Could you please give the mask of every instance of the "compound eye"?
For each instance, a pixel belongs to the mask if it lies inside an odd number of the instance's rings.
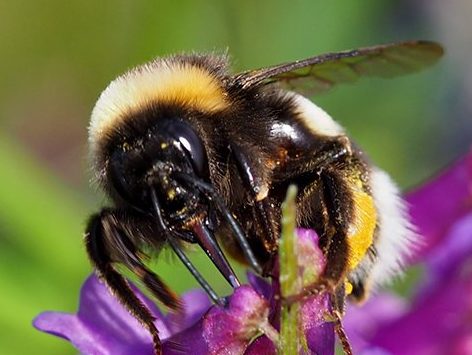
[[[192,160],[192,164],[197,173],[201,177],[205,177],[208,175],[207,170],[207,161],[206,156],[203,145],[199,137],[194,134],[188,134],[186,135],[182,134],[178,139],[181,144]]]
[[[165,129],[175,140],[179,142],[189,158],[196,173],[201,177],[205,178],[209,176],[207,158],[205,149],[201,139],[190,125],[184,122],[177,120],[170,120],[160,126]]]

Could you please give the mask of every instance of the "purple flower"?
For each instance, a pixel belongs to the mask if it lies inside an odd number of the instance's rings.
[[[425,261],[436,248],[442,249],[442,242],[450,236],[451,229],[464,218],[471,214],[472,210],[472,151],[463,158],[427,184],[407,195],[406,199],[410,205],[410,211],[414,224],[418,229],[419,234],[425,238],[424,242],[413,256],[412,262]]]
[[[34,320],[34,326],[41,330],[64,338],[70,341],[83,354],[152,354],[151,338],[146,329],[141,326],[135,318],[131,316],[109,292],[107,288],[100,282],[96,276],[92,275],[85,282],[81,291],[80,304],[77,315],[54,312],[44,312]],[[180,316],[172,313],[165,317],[150,300],[135,288],[135,292],[151,311],[156,318],[156,324],[163,339],[169,338],[172,334],[184,329],[199,319],[208,310],[209,302],[205,294],[200,291],[192,291],[183,296],[183,300],[185,312],[185,318],[180,323],[173,320]]]
[[[242,285],[230,296],[227,307],[212,306],[206,295],[200,290],[191,291],[183,295],[183,311],[179,313],[171,312],[165,315],[134,286],[133,290],[152,312],[162,341],[164,354],[180,354],[184,353],[201,354],[276,354],[276,347],[273,341],[278,335],[280,308],[277,281],[272,285],[252,274],[248,274],[249,285]],[[34,321],[34,326],[40,330],[69,340],[83,354],[115,354],[119,355],[138,354],[152,354],[152,344],[150,335],[109,292],[96,276],[90,276],[84,284],[81,291],[80,304],[77,314],[70,314],[55,312],[46,312],[39,315]],[[301,323],[307,342],[309,354],[334,354],[334,329],[332,323],[326,322],[325,312],[328,306],[328,296],[323,295],[308,298],[302,302],[303,317]],[[325,261],[317,245],[318,241],[316,233],[304,230],[299,230],[300,261],[311,264],[303,271],[313,275],[322,270]]]
[[[424,263],[425,275],[412,299],[406,300],[389,293],[383,293],[371,298],[362,308],[348,306],[344,324],[356,354],[416,354],[420,355],[451,354],[472,354],[472,153],[428,184],[407,196],[413,220],[425,242],[414,252],[410,264]],[[225,308],[212,306],[203,291],[190,291],[183,296],[184,312],[164,314],[135,288],[135,292],[149,308],[155,317],[163,344],[164,354],[277,354],[277,348],[273,341],[277,338],[281,319],[280,286],[276,277],[271,284],[254,275],[248,274],[249,284],[236,289]],[[84,354],[152,354],[151,338],[147,332],[117,301],[93,275],[85,283],[82,289],[79,311],[76,315],[51,312],[40,314],[33,323],[38,329],[67,339]],[[325,315],[330,308],[327,294],[306,298],[300,302],[300,327],[310,354],[334,354],[334,327]],[[322,271],[325,264],[315,232],[298,229],[298,266],[301,279],[314,280]]]
[[[241,353],[248,345],[250,340],[258,334],[259,325],[263,325],[267,320],[269,310],[267,301],[249,286],[242,286],[235,291],[225,308],[211,306],[207,297],[201,290],[191,291],[183,296],[184,311],[180,314],[171,312],[165,315],[135,287],[134,291],[149,308],[156,319],[165,354],[182,353],[204,354],[213,353],[223,353],[222,349],[232,350],[228,353]],[[54,312],[45,312],[35,319],[34,326],[41,330],[67,339],[84,354],[152,354],[151,336],[118,302],[96,276],[91,275],[82,286],[80,305],[77,315]]]
[[[374,297],[361,308],[350,307],[345,320],[345,326],[358,354],[413,354],[417,355],[452,354],[472,354],[472,152],[437,178],[418,190],[408,195],[407,199],[411,206],[413,221],[424,238],[424,242],[414,256],[411,262],[424,262],[424,277],[412,300],[408,301],[387,293]]]

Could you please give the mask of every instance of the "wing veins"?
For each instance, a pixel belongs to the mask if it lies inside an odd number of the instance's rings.
[[[441,46],[435,42],[421,41],[410,41],[362,48],[339,52],[328,53],[305,59],[241,73],[233,78],[235,85],[243,90],[261,85],[267,85],[276,82],[283,86],[296,90],[304,83],[314,83],[311,87],[317,89],[320,93],[340,83],[354,82],[363,77],[389,77],[407,74],[430,66],[442,56],[443,50]],[[302,71],[305,67],[308,71]],[[353,58],[352,62],[349,58]]]

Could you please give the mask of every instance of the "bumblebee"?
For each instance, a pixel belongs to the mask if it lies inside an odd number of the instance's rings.
[[[235,74],[230,74],[227,56],[208,54],[185,54],[156,59],[133,69],[113,80],[101,95],[93,110],[89,130],[90,153],[95,180],[114,204],[90,218],[85,237],[86,251],[97,273],[120,301],[152,334],[156,354],[161,352],[160,340],[150,312],[136,296],[115,265],[122,264],[137,276],[156,298],[171,308],[179,308],[179,298],[146,264],[146,250],[159,251],[168,244],[215,302],[223,302],[188,259],[185,249],[187,243],[199,244],[231,286],[238,287],[239,281],[225,255],[247,264],[261,276],[270,276],[278,248],[282,202],[289,184],[298,185],[297,208],[297,226],[315,229],[320,237],[320,246],[327,259],[327,266],[319,281],[319,288],[358,300],[365,299],[371,288],[399,272],[403,257],[415,241],[404,204],[395,185],[387,174],[369,162],[366,156],[350,139],[341,125],[301,93],[317,94],[339,83],[351,83],[364,76],[389,77],[410,73],[433,64],[444,53],[440,45],[426,41],[411,41],[320,55],[303,60]]]

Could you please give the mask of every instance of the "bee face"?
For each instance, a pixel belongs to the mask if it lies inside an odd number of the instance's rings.
[[[323,55],[299,61],[233,75],[229,72],[226,57],[210,55],[183,55],[160,59],[136,68],[114,80],[102,94],[93,112],[89,132],[90,151],[95,178],[116,204],[91,218],[86,235],[87,252],[95,268],[121,301],[153,333],[156,352],[160,349],[158,334],[148,310],[132,295],[132,291],[113,265],[118,262],[129,268],[159,300],[171,307],[179,307],[178,297],[142,262],[142,248],[161,249],[166,242],[216,303],[221,301],[184,254],[183,243],[199,244],[233,288],[240,284],[220,245],[235,258],[250,265],[256,272],[264,276],[269,276],[277,253],[281,204],[290,183],[299,186],[297,225],[317,230],[328,265],[319,280],[323,287],[344,300],[346,281],[352,285],[352,297],[361,301],[368,293],[369,285],[376,283],[399,271],[404,253],[412,243],[409,223],[398,190],[385,173],[370,164],[365,155],[349,138],[341,126],[308,99],[295,92],[302,88],[316,93],[343,82],[351,82],[361,76],[405,74],[435,62],[442,54],[442,48],[435,43],[418,41],[379,46]]]
[[[143,117],[135,116],[128,120],[126,125],[108,134],[104,143],[101,162],[104,172],[103,183],[109,193],[116,203],[128,204],[142,211],[151,209],[150,187],[154,188],[158,196],[163,202],[163,210],[166,216],[173,224],[179,221],[184,221],[199,213],[199,208],[201,197],[198,190],[184,185],[175,178],[175,174],[183,174],[199,179],[208,177],[208,167],[206,153],[203,143],[191,125],[180,118],[166,115],[158,118],[159,125],[155,125],[154,120],[155,116],[153,112],[142,112]],[[149,125],[141,125],[149,119]],[[138,122],[138,126],[133,126],[134,122]]]

